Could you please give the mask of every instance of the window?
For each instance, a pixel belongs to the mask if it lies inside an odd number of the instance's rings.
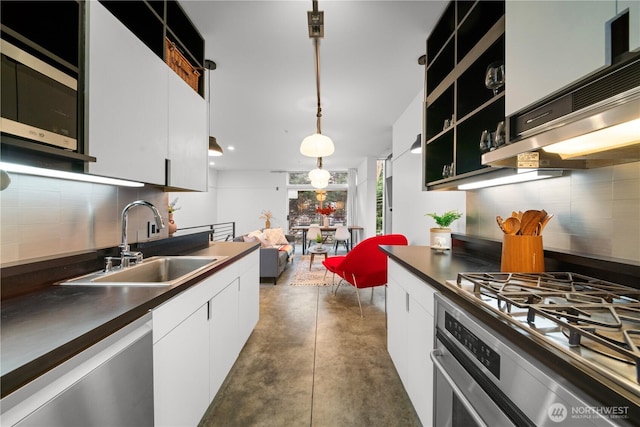
[[[301,225],[308,225],[314,223],[319,224],[323,224],[323,216],[315,211],[320,207],[326,208],[328,205],[335,207],[335,212],[330,215],[330,224],[341,223],[347,223],[346,217],[347,213],[346,207],[347,205],[347,190],[293,190],[289,189],[289,227]]]
[[[348,172],[330,172],[329,186],[323,190],[314,189],[311,185],[307,172],[288,172],[288,220],[289,228],[297,226],[305,226],[313,223],[322,224],[324,219],[322,215],[316,212],[316,208],[331,206],[336,210],[330,215],[329,220],[330,224],[341,223],[347,224]]]
[[[310,186],[311,184],[308,174],[308,172],[288,172],[288,185],[292,186],[297,185],[303,185]],[[329,185],[335,184],[340,185],[347,185],[348,181],[348,172],[330,172]]]

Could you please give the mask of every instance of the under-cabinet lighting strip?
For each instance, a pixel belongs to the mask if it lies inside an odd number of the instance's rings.
[[[0,162],[0,169],[9,172],[20,174],[57,178],[61,179],[79,181],[103,184],[119,186],[134,187],[143,187],[144,183],[119,179],[86,174],[55,170],[35,167],[4,162]]]
[[[519,169],[517,173],[512,175],[465,184],[459,185],[457,190],[469,190],[489,187],[524,182],[562,176],[564,171],[558,170],[551,170],[547,171],[535,170],[525,170]]]

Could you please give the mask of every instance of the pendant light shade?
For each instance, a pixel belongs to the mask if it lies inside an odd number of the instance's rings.
[[[318,181],[324,181],[328,182],[328,181],[330,177],[330,173],[326,170],[318,168],[311,170],[308,175],[310,179],[311,182]]]
[[[223,150],[217,142],[216,138],[211,136],[209,138],[209,145],[208,152],[209,156],[222,156],[223,154]]]
[[[319,157],[325,157],[333,154],[335,149],[332,140],[327,136],[317,133],[315,133],[303,139],[300,147],[300,151],[303,155],[316,158]]]
[[[209,133],[211,133],[211,125],[210,121],[211,111],[211,83],[210,78],[212,71],[217,68],[217,64],[213,61],[206,59],[204,63],[205,67],[208,71],[208,103],[207,101],[208,109],[207,113],[209,120]],[[212,136],[209,136],[208,152],[208,156],[213,156],[215,157],[223,155],[223,150],[217,142],[216,138]]]
[[[326,181],[319,180],[317,181],[311,181],[311,185],[315,188],[319,189],[326,188],[328,185],[328,180]]]

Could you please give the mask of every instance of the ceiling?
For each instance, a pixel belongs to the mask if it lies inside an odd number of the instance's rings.
[[[303,138],[316,131],[316,95],[313,41],[308,37],[307,11],[312,10],[312,0],[264,1],[198,1],[180,0],[181,4],[205,39],[206,47],[205,57],[217,63],[217,69],[204,77],[211,80],[211,131],[225,151],[223,156],[212,158],[216,170],[269,170],[304,171],[315,168],[316,160],[300,154],[299,147]],[[356,167],[367,157],[384,158],[391,153],[393,124],[423,88],[424,69],[416,60],[425,53],[425,40],[447,3],[443,1],[320,1],[317,8],[325,13],[324,37],[320,43],[320,77],[322,112],[322,133],[334,140],[335,154],[323,159],[325,170],[341,170]],[[407,140],[407,150],[414,140]]]

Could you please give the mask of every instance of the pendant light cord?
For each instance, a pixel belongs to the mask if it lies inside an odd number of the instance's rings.
[[[317,102],[317,133],[321,135],[321,119],[322,115],[321,108],[320,83],[320,69],[319,46],[319,39],[314,37],[315,57],[315,66],[316,80]]]

